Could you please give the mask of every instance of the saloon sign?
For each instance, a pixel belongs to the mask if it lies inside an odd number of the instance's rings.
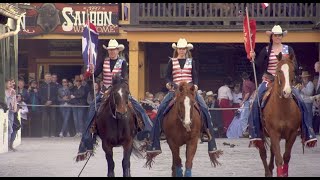
[[[26,15],[22,18],[20,36],[30,36],[44,34],[82,34],[84,26],[87,20],[90,19],[90,22],[94,24],[99,34],[103,35],[114,35],[119,33],[118,21],[118,13],[119,7],[117,3],[103,3],[105,4],[86,3],[80,4],[82,3],[31,3],[31,5],[35,7],[35,9],[27,11]]]

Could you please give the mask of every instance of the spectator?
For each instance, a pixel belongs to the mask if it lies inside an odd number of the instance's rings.
[[[25,88],[25,84],[24,79],[20,78],[19,77],[18,84],[18,91],[17,93],[22,95],[22,98],[25,100],[23,101],[28,101],[29,95],[27,89]]]
[[[242,93],[240,88],[240,84],[235,84],[233,91],[232,89],[233,103],[233,107],[235,108],[239,108],[240,106],[241,101],[242,103]]]
[[[98,81],[94,83],[94,89],[95,89],[94,91],[92,87],[91,89],[88,93],[87,99],[87,103],[90,104],[94,101],[94,92],[95,90],[96,94],[97,97],[101,90],[100,83],[100,81]]]
[[[49,106],[51,105],[55,105],[57,102],[57,95],[58,97],[57,89],[57,85],[52,82],[51,79],[51,74],[49,73],[45,73],[45,82],[40,85],[39,92],[40,96],[42,105],[46,105],[42,108],[42,117],[41,115],[42,123],[42,136],[47,137],[53,137],[57,136],[56,131],[56,109]]]
[[[221,111],[219,110],[210,110],[211,117],[214,129],[214,133],[215,137],[223,137],[223,123],[221,115]],[[211,91],[209,91],[206,93],[206,97],[207,101],[206,101],[208,108],[219,108],[219,105],[217,99],[217,94],[215,94]]]
[[[5,81],[5,101],[9,109],[8,112],[8,144],[9,150],[14,151],[16,150],[13,147],[13,141],[11,136],[12,136],[13,131],[14,113],[17,112],[17,107],[16,92],[13,88],[12,80],[10,79],[9,79]]]
[[[220,108],[232,108],[232,104],[233,98],[231,91],[230,87],[229,89],[230,82],[231,84],[231,79],[227,77],[227,78],[224,79],[224,85],[219,88],[218,91],[218,99]],[[225,134],[232,120],[234,115],[234,111],[232,110],[222,110],[222,116],[224,127]]]
[[[63,80],[62,78],[62,87],[58,89],[58,101],[60,105],[64,106],[68,106],[70,105],[69,103],[71,96],[71,92],[68,86],[68,80],[64,78]],[[71,111],[71,107],[60,107],[60,110],[62,115],[63,121],[62,125],[61,130],[59,133],[59,137],[63,137],[66,134],[67,137],[70,137],[70,131],[68,127],[68,122],[70,118]]]
[[[70,98],[71,96],[70,104],[77,106],[82,106],[86,105],[85,92],[85,88],[81,85],[81,81],[80,76],[76,76],[75,79],[75,84],[76,84],[72,92]],[[81,137],[82,135],[84,119],[84,108],[86,107],[72,107],[72,111],[76,130],[76,137]]]
[[[314,132],[317,134],[319,134],[320,118],[320,98],[316,98],[313,104],[314,108],[313,126]],[[320,93],[320,81],[319,77],[320,73],[320,61],[317,61],[314,65],[315,72],[318,73],[318,79],[315,85],[315,95],[319,95]]]
[[[42,109],[41,107],[33,106],[34,105],[39,105],[41,104],[41,100],[39,92],[37,85],[37,83],[35,80],[31,80],[30,83],[28,90],[29,98],[28,104],[33,105],[30,107],[29,114],[29,118],[31,125],[31,136],[37,137],[41,137],[42,135],[42,129],[41,110]]]
[[[21,136],[24,137],[28,136],[29,132],[29,126],[28,113],[29,111],[27,106],[23,99],[23,98],[22,94],[17,94],[17,97],[18,109],[20,109],[21,125]]]
[[[300,75],[302,79],[302,83],[299,87],[298,85],[298,89],[303,101],[305,104],[308,112],[308,116],[309,122],[312,122],[313,116],[312,107],[313,103],[313,99],[311,99],[312,94],[313,96],[314,90],[314,85],[310,79],[309,80],[310,75],[308,71],[302,71],[302,74]]]
[[[63,118],[59,107],[51,107],[56,113],[56,133],[57,135],[60,131],[62,127],[62,120]],[[53,84],[57,86],[56,87],[57,90],[63,86],[59,83],[58,82],[58,78],[57,74],[53,73],[52,72],[51,79]]]

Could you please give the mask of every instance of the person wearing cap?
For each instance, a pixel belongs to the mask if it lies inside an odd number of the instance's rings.
[[[123,57],[119,56],[119,52],[123,51],[125,47],[123,44],[119,44],[115,39],[111,39],[108,44],[108,48],[104,45],[102,47],[108,51],[108,57],[98,63],[96,67],[91,63],[89,67],[91,74],[94,70],[94,76],[96,77],[103,73],[102,79],[103,83],[104,91],[103,89],[104,95],[108,96],[110,90],[112,85],[112,78],[115,74],[120,73],[122,78],[128,79],[128,63]],[[85,124],[86,124],[79,147],[78,154],[76,160],[77,161],[86,159],[87,155],[93,152],[93,146],[96,142],[96,134],[91,134],[90,130],[96,111],[95,106],[95,102],[92,102],[89,109],[88,118]],[[141,114],[141,116],[144,122],[144,131],[139,132],[137,135],[138,140],[142,140],[146,138],[149,134],[152,128],[153,124],[152,122],[139,102],[130,95],[129,96],[129,101],[132,103],[134,110]],[[96,98],[96,104],[98,110],[99,108],[103,93],[100,93]],[[86,73],[85,76],[89,76]]]
[[[255,61],[256,67],[257,67],[258,79],[262,79],[261,76],[264,72],[268,72],[274,76],[275,76],[278,61],[276,57],[280,52],[285,56],[293,55],[295,58],[295,54],[293,48],[285,44],[282,44],[283,37],[287,35],[288,31],[283,31],[280,25],[275,25],[271,31],[266,31],[270,41],[268,46],[264,47],[260,52],[258,57]],[[259,109],[258,102],[258,96],[261,101],[267,89],[266,82],[262,82],[258,88],[258,95],[254,100],[252,106],[252,110],[249,116],[249,131],[250,145],[259,146],[263,145],[261,137],[261,125]],[[316,145],[317,139],[314,132],[312,127],[312,123],[308,117],[308,112],[307,108],[300,95],[297,88],[292,88],[292,92],[298,100],[298,105],[300,110],[303,114],[302,123],[302,133],[304,133],[304,143],[306,143],[307,147],[313,147]],[[295,74],[298,74],[298,67],[296,58],[293,59],[295,70]],[[255,60],[255,53],[253,50],[250,54],[251,60]]]
[[[301,97],[307,108],[308,116],[309,121],[312,122],[313,116],[312,107],[313,103],[313,99],[311,97],[313,96],[314,90],[314,85],[312,81],[310,79],[310,75],[308,71],[302,71],[302,73],[300,76],[302,80],[301,86],[298,87],[299,92],[301,96]]]
[[[222,137],[223,135],[223,124],[221,115],[221,111],[217,110],[210,110],[210,114],[212,118],[213,125],[215,134],[215,137]],[[217,99],[217,94],[213,93],[212,91],[208,91],[206,94],[206,101],[208,108],[220,108]]]
[[[147,154],[153,156],[161,153],[160,140],[160,136],[162,124],[162,121],[164,117],[165,111],[170,101],[174,98],[175,94],[172,88],[176,88],[183,81],[194,84],[196,93],[196,101],[198,102],[205,119],[204,123],[207,127],[207,133],[210,140],[208,142],[208,153],[216,153],[217,149],[216,144],[213,133],[213,127],[210,114],[207,106],[204,100],[201,95],[197,92],[198,88],[198,76],[196,68],[195,61],[192,59],[190,50],[193,49],[193,45],[187,42],[187,40],[183,38],[180,38],[177,43],[173,43],[172,47],[174,50],[173,57],[169,59],[167,67],[166,78],[166,86],[169,91],[165,97],[160,104],[154,126],[152,130],[151,137],[152,145],[147,146]]]

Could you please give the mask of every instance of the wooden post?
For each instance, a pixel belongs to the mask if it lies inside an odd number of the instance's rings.
[[[132,96],[138,100],[140,100],[144,97],[145,89],[145,53],[143,44],[136,41],[130,41],[129,44],[129,85]]]

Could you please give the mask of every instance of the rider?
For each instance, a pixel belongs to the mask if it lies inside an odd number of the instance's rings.
[[[257,68],[257,71],[260,75],[267,71],[268,72],[275,76],[276,71],[276,67],[278,62],[276,55],[282,52],[283,55],[294,55],[293,49],[289,46],[282,43],[282,39],[287,33],[287,31],[283,31],[279,25],[275,25],[271,31],[266,31],[266,33],[270,38],[270,42],[268,46],[262,49],[255,63]],[[249,116],[249,122],[250,144],[258,147],[262,144],[261,133],[261,129],[260,114],[258,106],[258,98],[259,96],[260,103],[267,89],[266,80],[259,85],[258,89],[258,97],[256,97],[253,102],[252,109]],[[315,134],[312,127],[312,123],[308,117],[308,113],[306,107],[301,98],[297,89],[292,87],[292,91],[298,101],[299,108],[303,114],[302,122],[302,132],[305,138],[303,139],[308,147],[314,147],[317,141]],[[255,58],[255,51],[250,52],[250,56],[252,60]],[[295,72],[297,72],[297,63],[295,58],[294,62],[295,68]]]
[[[193,45],[187,43],[186,39],[180,38],[176,45],[174,42],[171,47],[174,49],[173,58],[170,58],[167,66],[166,79],[167,82],[166,87],[170,90],[161,103],[159,107],[158,112],[153,129],[151,135],[152,145],[147,147],[147,154],[153,156],[161,153],[160,140],[160,133],[162,125],[162,121],[166,112],[164,112],[168,106],[169,102],[174,98],[174,94],[173,87],[177,87],[178,84],[183,81],[192,82],[195,87],[195,91],[199,90],[198,89],[198,76],[197,72],[195,68],[195,62],[192,58],[189,50],[193,49]],[[206,125],[208,129],[206,129],[208,135],[211,135],[211,139],[208,143],[208,149],[209,153],[216,153],[217,149],[215,139],[213,135],[213,127],[209,111],[207,106],[204,100],[201,95],[196,92],[196,99],[200,107],[201,111],[204,116]]]
[[[102,47],[108,51],[108,57],[99,63],[96,68],[92,63],[90,66],[91,73],[95,67],[94,76],[97,77],[103,71],[103,84],[105,89],[106,89],[104,94],[107,95],[110,89],[111,89],[112,77],[114,75],[117,73],[121,73],[122,78],[127,79],[128,77],[128,64],[126,60],[119,56],[120,51],[124,50],[124,45],[118,43],[115,39],[111,39],[108,44],[107,48],[104,44]],[[88,153],[93,153],[93,145],[95,144],[96,136],[96,132],[92,135],[90,131],[90,128],[96,112],[100,105],[103,93],[99,93],[99,94],[96,98],[97,109],[95,109],[95,102],[91,102],[88,117],[82,138],[80,143],[77,157],[77,161],[83,160],[87,157]],[[129,99],[133,106],[135,111],[139,112],[143,120],[144,124],[144,131],[139,132],[137,136],[139,140],[146,138],[151,131],[153,125],[149,118],[145,112],[145,111],[137,101],[129,94]]]

